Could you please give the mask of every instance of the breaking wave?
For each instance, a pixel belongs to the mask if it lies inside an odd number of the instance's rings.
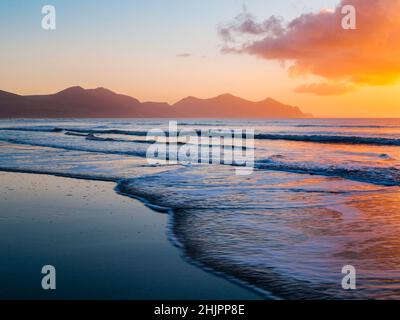
[[[280,134],[274,134],[260,133],[255,135],[255,139],[272,140],[283,140],[305,142],[325,143],[344,144],[358,144],[371,145],[394,146],[400,146],[400,139],[385,138],[379,137],[361,137],[355,136],[333,135],[302,135]]]

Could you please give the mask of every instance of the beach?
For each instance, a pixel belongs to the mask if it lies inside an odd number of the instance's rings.
[[[152,211],[137,200],[117,194],[115,190],[115,183],[58,177],[48,175],[0,172],[0,253],[2,260],[0,267],[0,299],[259,299],[258,295],[227,280],[202,270],[185,260],[178,249],[169,241],[167,233],[168,215]],[[41,270],[44,265],[52,265],[56,268],[57,290],[42,290],[41,285]]]

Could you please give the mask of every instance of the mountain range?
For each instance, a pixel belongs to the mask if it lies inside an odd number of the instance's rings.
[[[77,86],[66,89],[54,94],[44,95],[20,95],[0,90],[0,118],[123,118],[127,117],[134,118],[252,118],[298,118],[311,117],[303,113],[298,107],[283,104],[271,98],[256,102],[249,101],[230,94],[224,94],[208,99],[201,99],[194,97],[187,97],[172,105],[161,102],[142,102],[130,96],[119,94],[105,88],[87,89]]]

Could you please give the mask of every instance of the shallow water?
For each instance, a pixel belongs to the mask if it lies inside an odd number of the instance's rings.
[[[172,232],[184,253],[202,266],[239,279],[263,291],[267,297],[271,293],[282,298],[399,298],[400,264],[399,217],[400,155],[400,119],[351,119],[242,121],[206,120],[184,120],[177,122],[180,127],[198,130],[206,128],[247,128],[255,130],[255,171],[249,176],[237,176],[233,165],[149,165],[145,158],[148,145],[142,142],[148,129],[168,127],[168,120],[100,120],[34,120],[0,121],[0,169],[8,170],[40,172],[120,181],[120,188],[153,204],[173,209]],[[341,286],[341,268],[349,263],[357,269],[357,291],[344,291]],[[93,134],[101,139],[87,139],[87,134]],[[80,133],[71,135],[66,132]]]

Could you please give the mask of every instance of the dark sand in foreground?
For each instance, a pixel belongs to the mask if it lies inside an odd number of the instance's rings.
[[[180,255],[179,250],[168,241],[167,234],[168,215],[154,212],[136,200],[116,194],[114,183],[82,180],[43,175],[0,172],[0,256],[2,257],[0,267],[0,299],[40,299],[44,298],[65,299],[259,299],[257,295],[227,280],[204,271],[184,261]],[[55,265],[57,273],[57,289],[46,291],[41,289],[41,267],[48,264]]]

